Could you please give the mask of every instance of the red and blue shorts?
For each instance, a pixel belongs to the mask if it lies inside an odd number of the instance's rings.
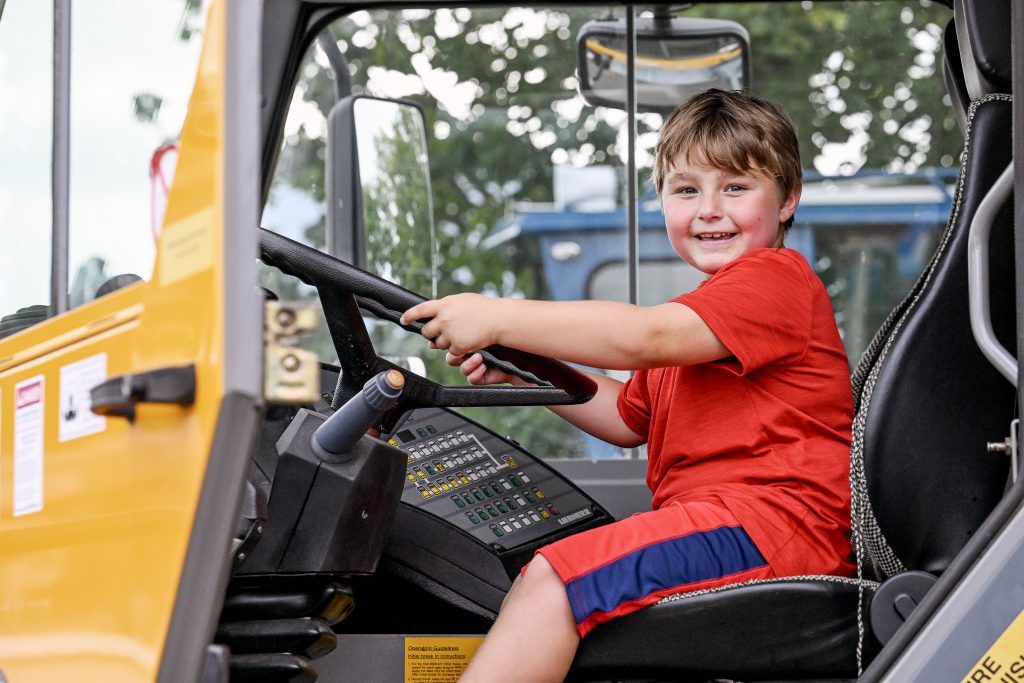
[[[711,502],[694,501],[672,504],[568,537],[539,549],[563,581],[580,636],[584,636],[597,624],[638,610],[674,593],[704,589],[755,579],[772,578],[775,574],[744,529],[727,508]]]

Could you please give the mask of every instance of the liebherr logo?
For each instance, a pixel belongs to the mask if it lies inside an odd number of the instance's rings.
[[[576,521],[585,517],[589,516],[593,513],[590,508],[585,508],[578,511],[562,516],[558,521],[560,525],[565,525]]]

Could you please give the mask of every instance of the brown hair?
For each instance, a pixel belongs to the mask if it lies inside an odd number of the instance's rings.
[[[656,150],[652,179],[660,196],[666,178],[676,159],[681,155],[687,163],[703,167],[723,169],[739,173],[754,171],[773,178],[782,198],[788,197],[802,185],[802,168],[794,125],[789,116],[777,105],[743,92],[729,92],[711,88],[694,96],[680,104],[663,124]],[[794,221],[791,217],[784,226],[787,231]]]

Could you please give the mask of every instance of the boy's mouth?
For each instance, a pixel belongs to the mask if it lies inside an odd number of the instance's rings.
[[[702,233],[697,235],[697,239],[704,241],[722,241],[727,240],[735,236],[737,233],[719,232],[711,232],[707,233]]]

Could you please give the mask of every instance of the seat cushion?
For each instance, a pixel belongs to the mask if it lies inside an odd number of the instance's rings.
[[[854,580],[837,577],[796,577],[756,582],[674,596],[633,614],[599,625],[581,642],[569,679],[625,676],[630,678],[661,677],[677,680],[719,678],[856,677],[858,632],[857,613],[858,587]],[[865,607],[873,591],[876,584],[865,582],[864,595]]]

